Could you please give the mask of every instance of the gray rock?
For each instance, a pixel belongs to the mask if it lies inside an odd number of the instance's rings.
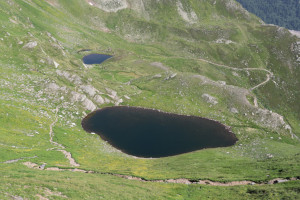
[[[257,122],[262,124],[266,126],[274,129],[279,128],[285,128],[289,129],[289,126],[285,126],[287,125],[284,120],[283,116],[280,115],[274,112],[270,111],[266,109],[264,109],[258,108],[256,112],[255,113],[255,119]]]
[[[192,24],[196,23],[198,21],[198,17],[196,13],[192,10],[190,9],[192,8],[184,8],[184,7],[180,1],[178,1],[176,2],[178,14],[182,17],[182,19],[186,21],[187,23]]]
[[[65,78],[69,81],[77,85],[80,85],[82,83],[81,79],[78,75],[74,74],[70,74],[69,72],[58,70],[56,70],[56,73],[60,76],[64,77]]]
[[[173,73],[172,75],[171,73],[170,79],[171,79],[177,76],[177,73]]]
[[[107,12],[116,12],[120,10],[124,9],[128,7],[128,4],[126,0],[92,0],[94,1],[89,1],[90,5],[93,5]]]
[[[92,101],[87,98],[85,99],[84,100],[82,103],[84,107],[88,110],[92,111],[96,109],[96,107],[94,103]]]
[[[96,103],[100,104],[104,104],[105,102],[105,101],[100,95],[96,95],[94,98],[94,99],[96,102]]]
[[[71,94],[72,95],[71,100],[73,102],[81,102],[84,108],[88,110],[91,110],[92,111],[96,109],[96,105],[89,99],[85,95],[72,91]]]
[[[83,85],[79,87],[84,91],[84,92],[88,94],[92,97],[96,94],[97,91],[93,86],[89,85]]]
[[[35,41],[31,42],[30,42],[24,45],[23,48],[27,48],[31,49],[37,46],[38,43]]]
[[[53,90],[51,91],[56,91],[60,89],[60,87],[55,83],[51,83],[48,85],[48,89]]]
[[[161,78],[163,76],[161,74],[157,74],[152,77],[154,78]]]
[[[165,78],[164,80],[168,80],[173,78],[177,76],[177,73],[174,73],[170,75]]]
[[[56,69],[59,65],[59,64],[53,60],[53,63]]]
[[[226,82],[224,81],[218,81],[219,84],[223,86],[227,85],[226,84]]]
[[[300,31],[290,30],[288,31],[293,35],[298,36],[296,37],[300,38]]]
[[[131,99],[129,96],[125,95],[124,96],[125,98],[129,100]]]
[[[116,101],[115,105],[117,106],[121,103],[123,103],[123,99],[120,99]]]
[[[214,105],[218,104],[218,102],[216,98],[208,94],[203,94],[202,97],[206,102]]]
[[[39,166],[39,169],[43,170],[44,169],[46,165],[44,164],[43,164]]]
[[[111,89],[107,88],[104,89],[109,93],[108,96],[115,100],[118,100],[117,93],[117,92]]]
[[[82,94],[72,91],[71,94],[72,95],[71,100],[73,102],[79,102],[84,101],[85,98],[86,100],[86,96]]]
[[[235,114],[239,113],[237,109],[235,108],[230,108],[230,112],[234,113]]]

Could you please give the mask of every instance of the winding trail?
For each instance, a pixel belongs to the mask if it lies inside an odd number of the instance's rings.
[[[236,71],[262,71],[267,72],[267,76],[266,80],[251,88],[250,91],[251,91],[258,88],[259,87],[268,83],[273,75],[274,74],[270,71],[266,69],[256,68],[238,68],[232,67],[225,65],[216,63],[200,58],[193,58],[194,60],[198,60],[204,62],[221,67],[228,69],[230,69]]]
[[[54,131],[53,133],[53,128],[57,122],[58,120],[58,116],[57,114],[59,110],[58,106],[55,111],[55,120],[50,124],[49,129],[49,134],[50,138],[49,140],[52,145],[56,146],[55,148],[47,149],[50,150],[58,149],[55,151],[59,151],[62,152],[69,161],[70,165],[73,167],[78,167],[81,165],[77,163],[76,162],[74,158],[73,159],[71,153],[65,150],[64,151],[65,147],[61,144],[57,143],[58,142],[53,141]]]
[[[34,169],[50,171],[64,171],[79,172],[84,173],[99,174],[115,176],[121,178],[130,180],[134,180],[142,182],[152,182],[163,183],[184,184],[188,184],[186,185],[193,184],[205,185],[218,186],[231,186],[252,185],[264,185],[281,183],[291,181],[296,181],[300,180],[300,178],[298,177],[287,178],[285,179],[281,178],[277,178],[270,180],[266,182],[262,182],[246,181],[247,180],[240,181],[224,182],[220,182],[208,180],[192,180],[183,178],[177,179],[169,179],[153,180],[149,180],[138,177],[128,175],[124,175],[112,173],[107,173],[92,171],[88,171],[81,169],[73,168],[75,169],[66,169],[55,167],[46,168],[44,169],[39,167],[37,164],[29,162],[24,162],[23,164],[28,167]]]
[[[267,79],[263,82],[250,89],[251,91],[261,86],[266,84],[269,80],[270,82],[270,74],[267,74]]]

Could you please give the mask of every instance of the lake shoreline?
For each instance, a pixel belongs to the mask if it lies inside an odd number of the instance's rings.
[[[81,125],[84,130],[89,133],[95,133],[112,146],[125,154],[140,158],[159,158],[179,155],[192,152],[199,150],[210,148],[226,147],[234,145],[238,140],[235,134],[231,130],[231,128],[215,120],[192,115],[184,115],[166,112],[160,110],[141,107],[121,106],[113,106],[109,107],[105,107],[94,111],[90,113],[82,119]],[[177,129],[171,131],[171,133],[165,133],[159,134],[154,132],[145,135],[143,131],[139,131],[134,137],[129,134],[128,138],[123,135],[116,137],[119,141],[119,137],[124,137],[124,139],[130,140],[130,136],[135,141],[142,137],[142,142],[135,144],[138,146],[144,143],[149,149],[154,148],[161,148],[162,153],[158,151],[156,156],[150,156],[152,155],[143,156],[135,154],[131,146],[127,151],[123,144],[120,144],[112,139],[114,137],[106,133],[108,131],[96,131],[90,121],[95,121],[96,115],[100,115],[104,112],[108,112],[111,110],[118,110],[116,109],[130,111],[132,115],[136,115],[134,119],[139,118],[145,118],[144,115],[139,116],[140,113],[147,113],[158,118],[163,118],[166,120],[162,123],[163,128],[168,127],[168,129],[174,128],[168,125],[171,122],[178,122],[183,125],[178,127],[182,129],[181,135],[171,134],[176,133]],[[179,153],[164,153],[163,150],[172,151]],[[186,122],[188,125],[188,130],[186,133],[184,125]],[[152,140],[151,135],[155,135],[152,137],[156,137],[154,143]],[[171,137],[171,145],[168,141],[168,137]],[[147,117],[153,121],[158,120],[146,116]],[[118,132],[123,132],[129,128],[126,128]],[[207,125],[212,130],[207,130]],[[162,139],[162,141],[157,141],[157,138]],[[117,125],[120,120],[114,123]],[[191,124],[196,126],[191,128]],[[102,120],[107,120],[106,118],[102,118]],[[130,128],[135,127],[133,124]],[[159,127],[156,131],[160,131]],[[149,142],[145,138],[149,138]],[[171,146],[168,150],[167,146]],[[102,126],[108,125],[106,123]],[[194,140],[200,141],[198,143]],[[153,146],[151,148],[151,141]],[[129,133],[132,134],[133,130]],[[167,122],[167,125],[163,124]],[[154,126],[150,126],[151,129]],[[203,130],[209,132],[203,132]],[[177,127],[178,123],[175,124]],[[181,149],[183,149],[181,153]]]

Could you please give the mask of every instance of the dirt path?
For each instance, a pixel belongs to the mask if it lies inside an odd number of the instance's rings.
[[[270,81],[270,74],[267,74],[267,79],[263,82],[250,89],[251,91],[265,84]]]
[[[253,102],[255,107],[258,107],[257,97],[255,95],[254,98]]]
[[[55,120],[50,124],[49,129],[49,134],[50,138],[49,140],[52,145],[58,146],[62,148],[64,147],[62,145],[58,143],[53,141],[53,135],[54,137],[53,128],[54,127],[58,120],[58,115],[57,115],[59,108],[57,107],[55,111]]]
[[[228,66],[221,64],[216,63],[203,59],[199,58],[194,60],[198,60],[204,62],[221,67],[228,69],[230,69],[236,71],[262,71],[267,72],[267,76],[266,80],[251,88],[250,91],[251,91],[258,88],[259,87],[266,84],[267,83],[268,83],[273,75],[274,74],[270,71],[266,69],[254,68],[237,68]]]
[[[261,185],[274,184],[292,181],[300,180],[299,176],[298,178],[294,177],[286,179],[280,178],[273,179],[267,182],[257,183],[259,182],[249,181],[243,180],[243,181],[221,182],[214,181],[208,180],[191,180],[183,178],[179,179],[174,179],[148,180],[138,177],[131,176],[111,173],[104,173],[92,171],[88,171],[81,169],[73,168],[75,169],[66,169],[55,167],[41,169],[37,164],[29,162],[24,162],[23,164],[28,167],[34,169],[44,170],[51,171],[70,171],[74,172],[91,173],[99,174],[110,175],[130,180],[134,180],[144,182],[155,182],[164,183],[185,184],[197,184],[202,185],[223,186],[230,186],[251,185]]]
[[[77,167],[81,166],[77,163],[76,162],[74,158],[73,159],[71,153],[65,150],[64,151],[65,147],[61,144],[57,143],[58,142],[53,141],[54,131],[53,133],[53,128],[57,122],[58,120],[58,116],[57,114],[59,110],[58,106],[55,111],[55,120],[50,124],[49,129],[49,134],[50,138],[49,140],[52,145],[56,146],[55,148],[47,149],[49,150],[58,149],[56,150],[62,152],[69,161],[70,165],[73,167]]]
[[[62,152],[69,161],[70,165],[74,167],[78,167],[81,166],[77,163],[76,162],[72,157],[71,153],[65,150],[56,150]]]

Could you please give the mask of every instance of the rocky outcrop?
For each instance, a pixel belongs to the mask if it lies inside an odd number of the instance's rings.
[[[36,41],[32,41],[28,43],[23,46],[23,48],[32,49],[36,47],[38,43]]]
[[[196,13],[192,10],[187,8],[184,8],[184,7],[181,2],[182,1],[178,1],[176,2],[178,14],[182,17],[183,20],[190,24],[194,24],[198,21],[198,17]]]
[[[216,40],[215,43],[220,44],[227,44],[236,43],[234,42],[233,41],[222,38],[220,38]]]
[[[169,75],[163,80],[168,80],[176,77],[177,75],[177,73],[173,73]]]
[[[59,76],[63,77],[72,83],[73,83],[77,85],[78,85],[82,83],[81,79],[78,75],[74,74],[70,74],[70,73],[66,71],[56,70],[56,72]]]
[[[104,104],[105,103],[105,99],[100,96],[101,95],[96,95],[94,98],[95,102],[99,104]]]
[[[203,94],[202,97],[207,103],[214,105],[218,104],[218,102],[216,98],[208,94]]]
[[[107,92],[109,97],[110,97],[114,100],[118,100],[119,99],[117,95],[117,92],[109,88],[105,88],[106,92]]]
[[[92,0],[94,1],[89,1],[90,5],[93,5],[107,12],[116,12],[120,10],[124,9],[128,7],[128,4],[126,0]]]
[[[48,83],[47,89],[49,89],[51,91],[55,92],[61,89],[60,88],[56,83],[50,83],[49,85]]]
[[[95,96],[96,92],[97,94],[97,88],[96,90],[93,86],[89,85],[81,85],[80,88],[81,89],[90,96],[92,97]]]
[[[194,78],[197,78],[201,80],[202,81],[202,85],[210,85],[215,86],[220,88],[231,96],[231,98],[235,99],[236,102],[238,102],[243,105],[250,106],[251,108],[251,105],[248,100],[246,96],[249,94],[249,90],[235,86],[231,85],[227,85],[226,82],[222,81],[216,81],[212,80],[207,77],[200,75],[193,75]]]
[[[295,54],[296,58],[296,60],[299,64],[300,62],[300,42],[296,42],[292,44],[291,47],[291,51]],[[300,33],[299,31],[299,35],[300,37]]]
[[[222,0],[222,1],[225,5],[226,9],[229,11],[238,12],[242,14],[247,18],[250,18],[250,15],[248,11],[242,7],[239,3],[234,0]]]
[[[85,109],[93,111],[94,110],[97,108],[95,104],[89,99],[85,95],[72,91],[71,93],[72,97],[71,98],[72,102],[81,102],[83,106]]]
[[[290,30],[289,31],[291,34],[296,36],[296,37],[300,38],[300,31]]]
[[[234,113],[235,114],[239,113],[237,109],[235,108],[230,108],[230,112]]]
[[[291,127],[285,123],[283,116],[280,115],[274,112],[264,109],[258,108],[254,114],[255,118],[255,119],[257,122],[262,124],[267,127],[275,129],[280,128],[282,128],[287,130],[291,130]]]

